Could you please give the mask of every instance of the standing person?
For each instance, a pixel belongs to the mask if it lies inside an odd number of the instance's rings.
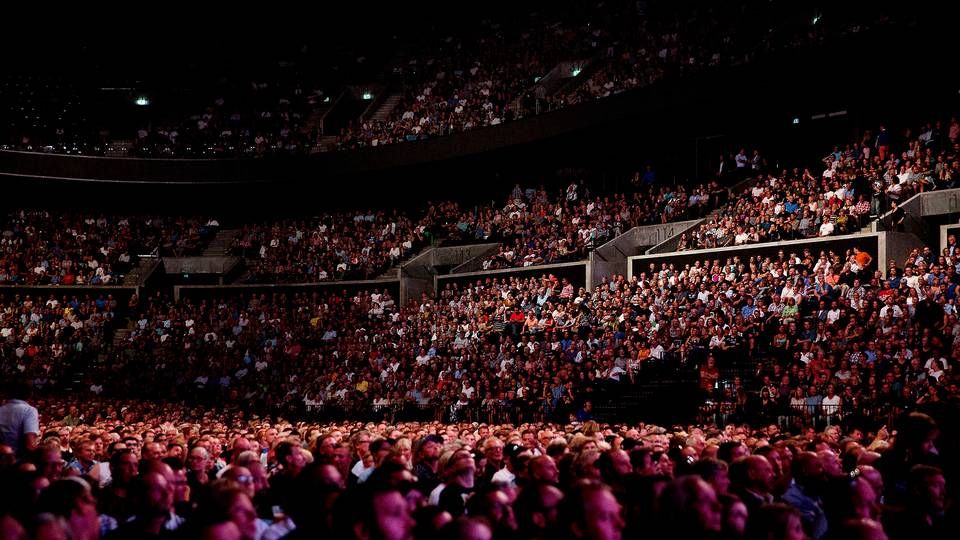
[[[7,401],[0,408],[0,443],[12,447],[18,459],[22,459],[27,453],[36,449],[38,445],[39,429],[39,417],[38,410],[25,401],[30,397],[30,385],[20,382],[10,382],[6,392]]]

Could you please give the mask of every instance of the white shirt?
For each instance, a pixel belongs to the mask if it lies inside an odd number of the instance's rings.
[[[824,412],[827,414],[834,414],[838,412],[841,401],[839,395],[834,395],[832,398],[824,396],[821,403]]]

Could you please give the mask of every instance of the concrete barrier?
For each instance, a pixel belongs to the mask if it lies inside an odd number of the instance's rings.
[[[877,233],[866,233],[798,240],[752,244],[711,249],[652,254],[628,258],[628,278],[648,270],[651,263],[657,268],[666,263],[681,268],[696,261],[710,261],[718,259],[722,262],[728,259],[736,257],[745,262],[752,256],[767,257],[776,256],[781,249],[787,255],[809,249],[814,254],[824,251],[832,251],[842,254],[848,249],[856,247],[869,253],[873,258],[873,268],[883,270],[885,275],[888,261],[895,260],[900,265],[911,250],[924,245],[921,239],[912,233],[881,232]]]
[[[192,297],[216,297],[224,293],[233,294],[247,293],[251,294],[260,293],[271,293],[323,291],[352,291],[374,289],[387,289],[397,298],[399,297],[400,283],[398,279],[375,279],[371,280],[352,280],[305,283],[249,284],[199,285],[180,285],[174,286],[174,300],[179,300],[182,294]]]
[[[238,264],[240,263],[240,257],[226,257],[205,256],[201,257],[165,257],[161,258],[164,272],[168,274],[226,274]]]
[[[702,220],[688,220],[669,223],[634,227],[602,245],[590,253],[590,258],[592,270],[591,285],[600,282],[603,278],[618,274],[625,275],[627,271],[627,257],[641,254],[642,249],[656,245],[698,223]]]
[[[434,290],[438,292],[448,283],[470,283],[482,279],[495,277],[499,278],[515,276],[520,277],[527,277],[553,274],[559,278],[567,278],[576,287],[585,287],[592,289],[590,269],[591,265],[588,259],[573,262],[515,268],[511,268],[435,276],[435,285]]]
[[[400,289],[399,293],[401,302],[405,303],[412,298],[417,298],[425,293],[431,296],[435,295],[435,278],[438,273],[435,267],[443,267],[452,266],[454,270],[478,259],[480,261],[498,248],[499,243],[487,243],[456,246],[445,246],[428,248],[412,259],[401,265],[399,269]]]

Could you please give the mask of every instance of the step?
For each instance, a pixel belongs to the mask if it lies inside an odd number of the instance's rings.
[[[402,94],[398,93],[391,93],[381,104],[378,109],[368,118],[373,121],[382,122],[389,120],[394,110],[402,99]]]
[[[241,233],[241,229],[221,229],[203,252],[203,256],[221,256],[228,255],[231,247],[234,241]]]

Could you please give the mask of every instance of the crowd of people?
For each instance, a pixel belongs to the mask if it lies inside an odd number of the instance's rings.
[[[889,25],[896,19],[886,15],[857,13],[852,19],[839,8],[822,22],[809,23],[810,13],[764,2],[745,2],[731,9],[657,6],[619,0],[580,6],[544,5],[523,14],[501,14],[461,28],[452,35],[437,29],[408,36],[398,30],[402,52],[379,67],[371,66],[365,73],[392,72],[395,80],[384,86],[400,88],[400,101],[386,119],[358,118],[337,133],[324,133],[320,121],[343,85],[345,58],[329,59],[325,47],[313,55],[305,44],[297,55],[286,54],[265,65],[253,62],[237,72],[226,69],[213,78],[201,70],[178,91],[152,104],[147,93],[136,98],[143,107],[136,129],[116,129],[96,123],[103,120],[103,90],[80,88],[60,78],[12,75],[0,85],[0,95],[10,108],[0,110],[3,121],[2,148],[102,156],[112,150],[138,157],[204,158],[304,154],[329,150],[347,150],[436,137],[506,122],[649,85],[669,75],[683,76],[717,66],[731,66],[752,62],[760,53],[817,46],[825,41]],[[574,79],[586,68],[582,84],[564,84],[548,92],[537,83],[563,61],[576,63]],[[132,95],[116,113],[126,125],[131,121]],[[320,145],[323,135],[338,135],[331,147]]]
[[[48,210],[20,210],[3,214],[0,228],[0,283],[22,285],[115,285],[120,283],[123,275],[136,264],[140,255],[163,255],[168,256],[199,255],[204,245],[216,234],[217,220],[192,217],[179,217],[104,215],[68,213],[62,214]]]
[[[960,121],[953,117],[948,120],[936,119],[919,124],[898,134],[889,133],[884,124],[875,130],[866,130],[858,140],[841,147],[836,145],[822,160],[822,171],[815,175],[811,167],[784,168],[779,174],[763,171],[764,161],[757,150],[749,158],[744,148],[730,159],[722,158],[719,173],[727,174],[755,175],[752,184],[692,232],[681,237],[678,250],[699,249],[855,233],[878,216],[893,212],[881,225],[893,231],[903,227],[903,212],[896,213],[899,204],[918,192],[957,187],[960,174]]]
[[[704,418],[772,421],[785,428],[799,422],[832,423],[851,415],[879,422],[922,404],[945,404],[958,395],[953,365],[960,331],[955,305],[959,262],[955,251],[916,250],[905,260],[879,270],[869,252],[854,248],[843,254],[796,248],[771,257],[705,259],[680,268],[665,263],[627,279],[616,275],[599,283],[592,292],[556,276],[484,278],[470,283],[445,285],[436,298],[423,296],[401,306],[390,291],[375,289],[330,292],[218,293],[214,297],[173,300],[160,293],[119,303],[111,297],[14,297],[4,309],[3,375],[26,377],[45,389],[63,389],[77,372],[83,373],[81,393],[92,395],[170,396],[199,403],[252,403],[257,411],[294,411],[326,417],[353,415],[399,418],[421,415],[442,420],[561,421],[592,417],[596,401],[645,378],[648,367],[699,370]],[[131,332],[117,344],[108,336],[128,320]],[[737,371],[740,358],[749,362],[749,372]]]
[[[820,540],[834,538],[948,538],[956,526],[954,443],[932,416],[917,411],[875,431],[851,425],[783,432],[772,426],[725,424],[667,426],[599,422],[498,424],[479,422],[367,422],[311,423],[250,415],[244,408],[200,409],[168,404],[67,399],[30,400],[29,390],[13,383],[6,388],[9,399],[0,409],[0,475],[4,488],[0,502],[0,518],[5,538],[185,538],[257,540],[279,538],[445,538],[456,539],[557,538],[615,540],[626,536],[675,534],[687,538],[779,538]]]
[[[249,282],[313,282],[349,279],[372,279],[385,269],[407,258],[425,244],[424,225],[415,223],[407,216],[399,212],[367,211],[331,213],[307,220],[285,220],[244,225],[233,243],[231,252],[251,262]]]
[[[662,223],[704,216],[724,199],[727,191],[717,182],[693,186],[655,184],[652,169],[633,176],[630,190],[604,195],[593,194],[585,181],[573,181],[565,188],[552,193],[542,185],[538,188],[515,186],[502,206],[492,203],[465,209],[456,201],[429,202],[422,214],[376,211],[339,212],[302,220],[288,220],[245,225],[234,240],[231,253],[246,258],[250,267],[249,282],[314,282],[349,279],[371,279],[431,244],[447,245],[471,243],[500,242],[499,250],[482,262],[483,269],[522,267],[585,259],[590,251],[635,226]]]

